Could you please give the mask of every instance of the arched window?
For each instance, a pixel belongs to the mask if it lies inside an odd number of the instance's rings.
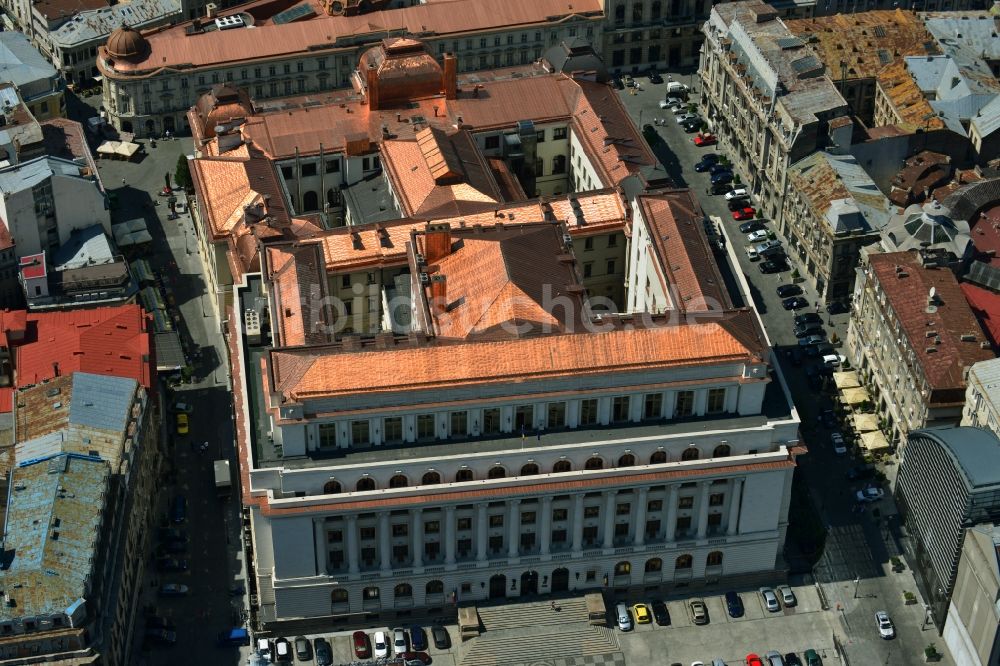
[[[341,493],[342,489],[341,485],[338,481],[334,480],[330,480],[324,484],[323,490],[323,494],[334,494]]]
[[[336,604],[339,603],[348,603],[349,598],[347,590],[342,588],[336,588],[331,593],[331,602]]]
[[[375,482],[373,478],[367,477],[363,477],[357,482],[356,487],[357,491],[361,492],[364,491],[370,491],[375,490]]]
[[[706,560],[706,566],[721,566],[723,559],[723,553],[720,551],[712,551],[707,555]]]
[[[317,192],[310,190],[303,193],[303,212],[314,211],[319,208],[319,196]]]
[[[695,460],[699,458],[700,453],[698,447],[689,447],[685,449],[682,455],[682,460],[686,461]]]
[[[716,447],[713,452],[713,458],[727,457],[731,454],[731,450],[730,446],[726,444],[723,444]]]
[[[474,480],[473,473],[471,469],[460,469],[456,474],[456,482],[465,482]]]
[[[438,580],[433,580],[426,583],[425,593],[429,595],[432,594],[442,594],[444,590],[444,586],[442,581]]]
[[[395,598],[401,598],[412,597],[412,586],[407,583],[399,583],[394,588],[394,594]]]
[[[523,476],[534,475],[539,474],[539,466],[534,463],[529,463],[522,466],[520,474]]]
[[[654,572],[658,572],[662,570],[662,559],[658,558],[653,558],[648,560],[645,565],[645,572],[648,573]]]
[[[497,465],[489,469],[488,476],[489,479],[496,479],[505,478],[506,474],[504,467]]]
[[[371,586],[363,589],[363,600],[366,601],[372,600],[376,600],[380,598],[380,594],[378,586]]]
[[[629,467],[635,465],[635,459],[634,455],[630,454],[623,454],[618,460],[618,467]]]
[[[603,468],[603,459],[597,456],[593,456],[587,460],[585,465],[585,469],[590,470],[598,470]]]
[[[389,484],[389,488],[400,488],[408,486],[408,481],[405,475],[398,474],[390,478]]]
[[[560,460],[555,463],[553,467],[553,473],[560,473],[567,472],[571,471],[572,467],[571,463],[567,460]]]
[[[615,575],[625,575],[630,574],[631,570],[631,566],[630,562],[626,561],[621,561],[616,564],[614,570]]]
[[[651,20],[659,20],[662,12],[661,7],[661,2],[657,0],[652,3],[651,8]]]
[[[692,566],[693,559],[691,555],[686,554],[678,557],[675,562],[675,569],[690,569]]]
[[[437,484],[441,483],[441,478],[439,473],[435,471],[427,471],[423,476],[421,482],[422,485],[430,485]]]
[[[650,464],[662,464],[667,462],[667,455],[665,451],[656,451],[651,455],[650,460]]]
[[[620,23],[624,21],[625,13],[625,8],[624,4],[620,4],[616,6],[614,11],[615,15],[615,20]]]

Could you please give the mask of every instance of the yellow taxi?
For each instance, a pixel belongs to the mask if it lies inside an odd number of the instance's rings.
[[[189,421],[187,413],[178,413],[176,416],[176,428],[177,434],[182,435],[187,435],[189,432]]]
[[[651,613],[647,605],[642,603],[632,605],[632,611],[636,624],[647,624],[651,623]]]

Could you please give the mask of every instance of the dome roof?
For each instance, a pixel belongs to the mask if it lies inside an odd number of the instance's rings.
[[[106,48],[108,55],[115,59],[128,59],[140,57],[147,51],[148,45],[146,41],[139,32],[124,24],[112,32],[107,41]]]
[[[247,117],[253,114],[253,107],[248,94],[245,89],[237,88],[224,84],[216,84],[209,92],[202,95],[195,103],[195,108],[201,120],[203,127],[202,132],[205,139],[216,135],[216,128],[226,125],[234,120]]]

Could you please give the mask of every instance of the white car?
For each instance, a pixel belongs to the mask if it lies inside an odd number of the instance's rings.
[[[856,492],[856,497],[858,502],[867,503],[880,501],[884,496],[884,492],[881,488],[873,486],[868,486]]]
[[[830,437],[834,452],[839,455],[846,454],[847,452],[846,444],[842,434],[839,432],[833,432]]]
[[[667,100],[660,100],[659,103],[659,108],[662,109],[666,109],[671,107],[672,103]]]
[[[732,200],[740,198],[744,198],[748,196],[747,188],[735,188],[725,194],[725,200]]]
[[[875,617],[880,637],[887,640],[894,638],[895,634],[894,626],[886,611],[876,611]]]
[[[753,243],[762,241],[767,239],[768,235],[768,230],[758,230],[748,234],[747,237],[748,242]]]
[[[396,628],[393,633],[393,649],[395,656],[399,656],[403,653],[408,651],[408,643],[406,631],[404,629]]]
[[[376,631],[373,636],[373,653],[376,658],[387,658],[389,654],[389,649],[387,636],[385,632],[381,631]]]
[[[685,113],[677,115],[676,120],[677,124],[682,124],[690,120],[698,120],[699,116],[695,114],[691,113]]]
[[[770,612],[776,612],[780,611],[780,605],[774,591],[770,588],[761,588],[760,590],[766,609]]]
[[[825,366],[830,367],[835,367],[843,364],[846,360],[845,356],[841,355],[833,354],[828,354],[823,356],[821,360]]]
[[[759,259],[759,255],[757,251],[752,244],[745,246],[745,251],[750,261],[756,261]]]
[[[781,600],[785,607],[793,607],[797,605],[797,600],[792,589],[789,585],[782,585],[777,588],[778,593],[781,595]]]

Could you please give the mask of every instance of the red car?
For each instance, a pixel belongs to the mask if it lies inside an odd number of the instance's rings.
[[[709,133],[702,133],[694,137],[693,141],[696,146],[701,147],[709,146],[717,144],[717,138],[713,134]]]
[[[352,642],[354,651],[358,659],[371,659],[371,648],[368,636],[364,631],[355,631],[352,636]]]
[[[743,221],[753,219],[755,216],[755,212],[754,208],[750,207],[743,207],[743,208],[733,211],[732,214],[733,219],[737,221]]]
[[[426,666],[431,663],[431,659],[428,653],[424,652],[407,651],[400,655],[404,662],[404,664],[408,664],[411,662],[419,662]]]
[[[759,656],[753,653],[747,655],[745,660],[747,666],[764,666]]]

